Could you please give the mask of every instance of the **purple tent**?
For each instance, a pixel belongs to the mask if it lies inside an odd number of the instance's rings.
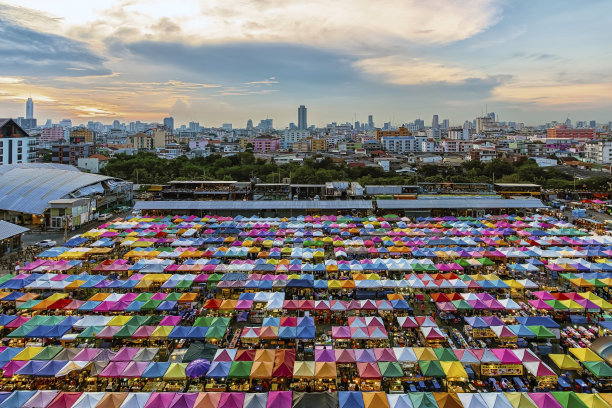
[[[180,316],[165,316],[160,322],[158,325],[161,326],[177,326],[180,321],[183,318]]]
[[[123,372],[129,363],[126,361],[122,361],[120,362],[110,362],[102,371],[98,376],[100,377],[121,378]]]
[[[170,404],[170,408],[192,408],[194,405],[200,393],[196,392],[184,393],[180,392],[176,393],[173,399]]]
[[[210,361],[206,359],[197,359],[190,362],[187,366],[185,370],[186,375],[191,378],[196,378],[203,377],[208,371],[210,367]]]
[[[138,352],[140,349],[136,347],[122,347],[117,353],[110,361],[116,362],[123,361],[131,361]]]
[[[334,349],[315,349],[315,362],[335,362],[335,356]]]
[[[51,390],[38,390],[36,394],[29,399],[26,403],[22,405],[22,408],[40,408],[45,407],[50,404],[57,395],[58,395],[59,391]]]
[[[272,391],[268,393],[267,408],[292,408],[292,391]]]

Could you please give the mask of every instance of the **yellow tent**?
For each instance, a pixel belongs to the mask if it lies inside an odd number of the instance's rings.
[[[576,393],[579,399],[589,408],[610,408],[610,405],[603,398],[599,396],[601,394],[578,393]]]
[[[107,326],[123,326],[127,324],[127,322],[134,316],[122,315],[118,315],[114,317],[107,323]]]
[[[174,326],[157,326],[155,330],[151,333],[150,338],[153,339],[167,339]]]
[[[188,363],[171,363],[168,369],[162,378],[165,380],[183,380],[186,378],[185,369]]]
[[[252,361],[257,362],[274,362],[276,353],[274,349],[258,349],[255,354],[254,360]]]
[[[321,379],[336,379],[337,375],[336,362],[315,362],[315,377]]]
[[[440,363],[445,373],[447,378],[452,379],[460,378],[467,379],[468,375],[463,366],[461,362],[457,361],[441,361]]]
[[[250,377],[251,378],[264,379],[268,378],[272,378],[274,363],[267,361],[257,361],[253,363],[251,370]]]
[[[526,393],[520,392],[505,392],[504,394],[510,403],[514,408],[539,408],[533,401]]]
[[[315,361],[295,361],[293,375],[294,378],[313,378],[315,374]]]
[[[110,297],[110,293],[96,293],[87,300],[92,301],[104,301],[109,295]]]
[[[419,361],[434,360],[438,360],[437,356],[431,347],[413,347],[413,352],[414,350],[415,355]]]
[[[362,394],[365,408],[389,408],[388,400],[385,392],[379,392],[363,392]]]
[[[591,350],[586,348],[569,348],[569,350],[580,362],[591,361],[605,361]]]
[[[11,360],[18,361],[27,361],[31,360],[34,356],[41,352],[45,347],[26,347],[26,348],[13,357]]]
[[[549,354],[550,359],[562,370],[579,370],[583,368],[578,363],[572,358],[568,355],[564,354]]]

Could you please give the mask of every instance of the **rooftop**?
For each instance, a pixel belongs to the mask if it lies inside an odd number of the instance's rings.
[[[329,200],[325,201],[309,200],[294,200],[254,201],[217,201],[136,201],[134,208],[136,210],[201,210],[207,211],[224,210],[270,210],[331,209],[343,210],[360,209],[373,209],[372,202],[367,200]]]
[[[411,200],[381,200],[377,201],[377,207],[381,209],[427,210],[432,209],[529,209],[542,208],[546,207],[539,199],[512,199],[490,198],[482,198],[438,197],[436,198],[431,198]]]

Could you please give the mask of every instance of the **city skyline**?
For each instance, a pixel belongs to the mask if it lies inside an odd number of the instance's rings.
[[[424,5],[415,1],[392,2],[382,11],[365,2],[356,8],[343,1],[324,6],[322,2],[268,1],[263,3],[247,0],[230,9],[221,2],[183,1],[170,6],[160,1],[108,1],[103,7],[86,2],[27,0],[0,1],[0,33],[4,40],[0,46],[7,60],[0,75],[0,110],[8,117],[24,116],[24,104],[30,95],[36,104],[35,116],[38,120],[71,118],[77,122],[119,120],[161,121],[171,115],[178,124],[196,120],[210,127],[232,122],[242,128],[248,119],[273,118],[280,129],[297,120],[295,108],[303,104],[309,108],[309,123],[320,125],[333,121],[364,121],[371,113],[378,124],[390,121],[397,124],[438,114],[455,125],[494,110],[502,121],[518,121],[529,125],[570,119],[609,122],[612,109],[612,57],[601,52],[612,29],[592,16],[606,15],[612,7],[606,1],[593,1],[579,6],[570,1],[512,2],[485,0],[461,3],[439,0]]]

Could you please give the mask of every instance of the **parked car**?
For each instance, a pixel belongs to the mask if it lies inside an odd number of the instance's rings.
[[[109,213],[105,213],[107,214],[101,214],[98,216],[98,220],[100,220],[105,221],[111,219],[113,215]]]
[[[36,245],[43,248],[48,248],[53,247],[56,245],[56,241],[50,240],[43,240],[38,242],[34,245]]]

